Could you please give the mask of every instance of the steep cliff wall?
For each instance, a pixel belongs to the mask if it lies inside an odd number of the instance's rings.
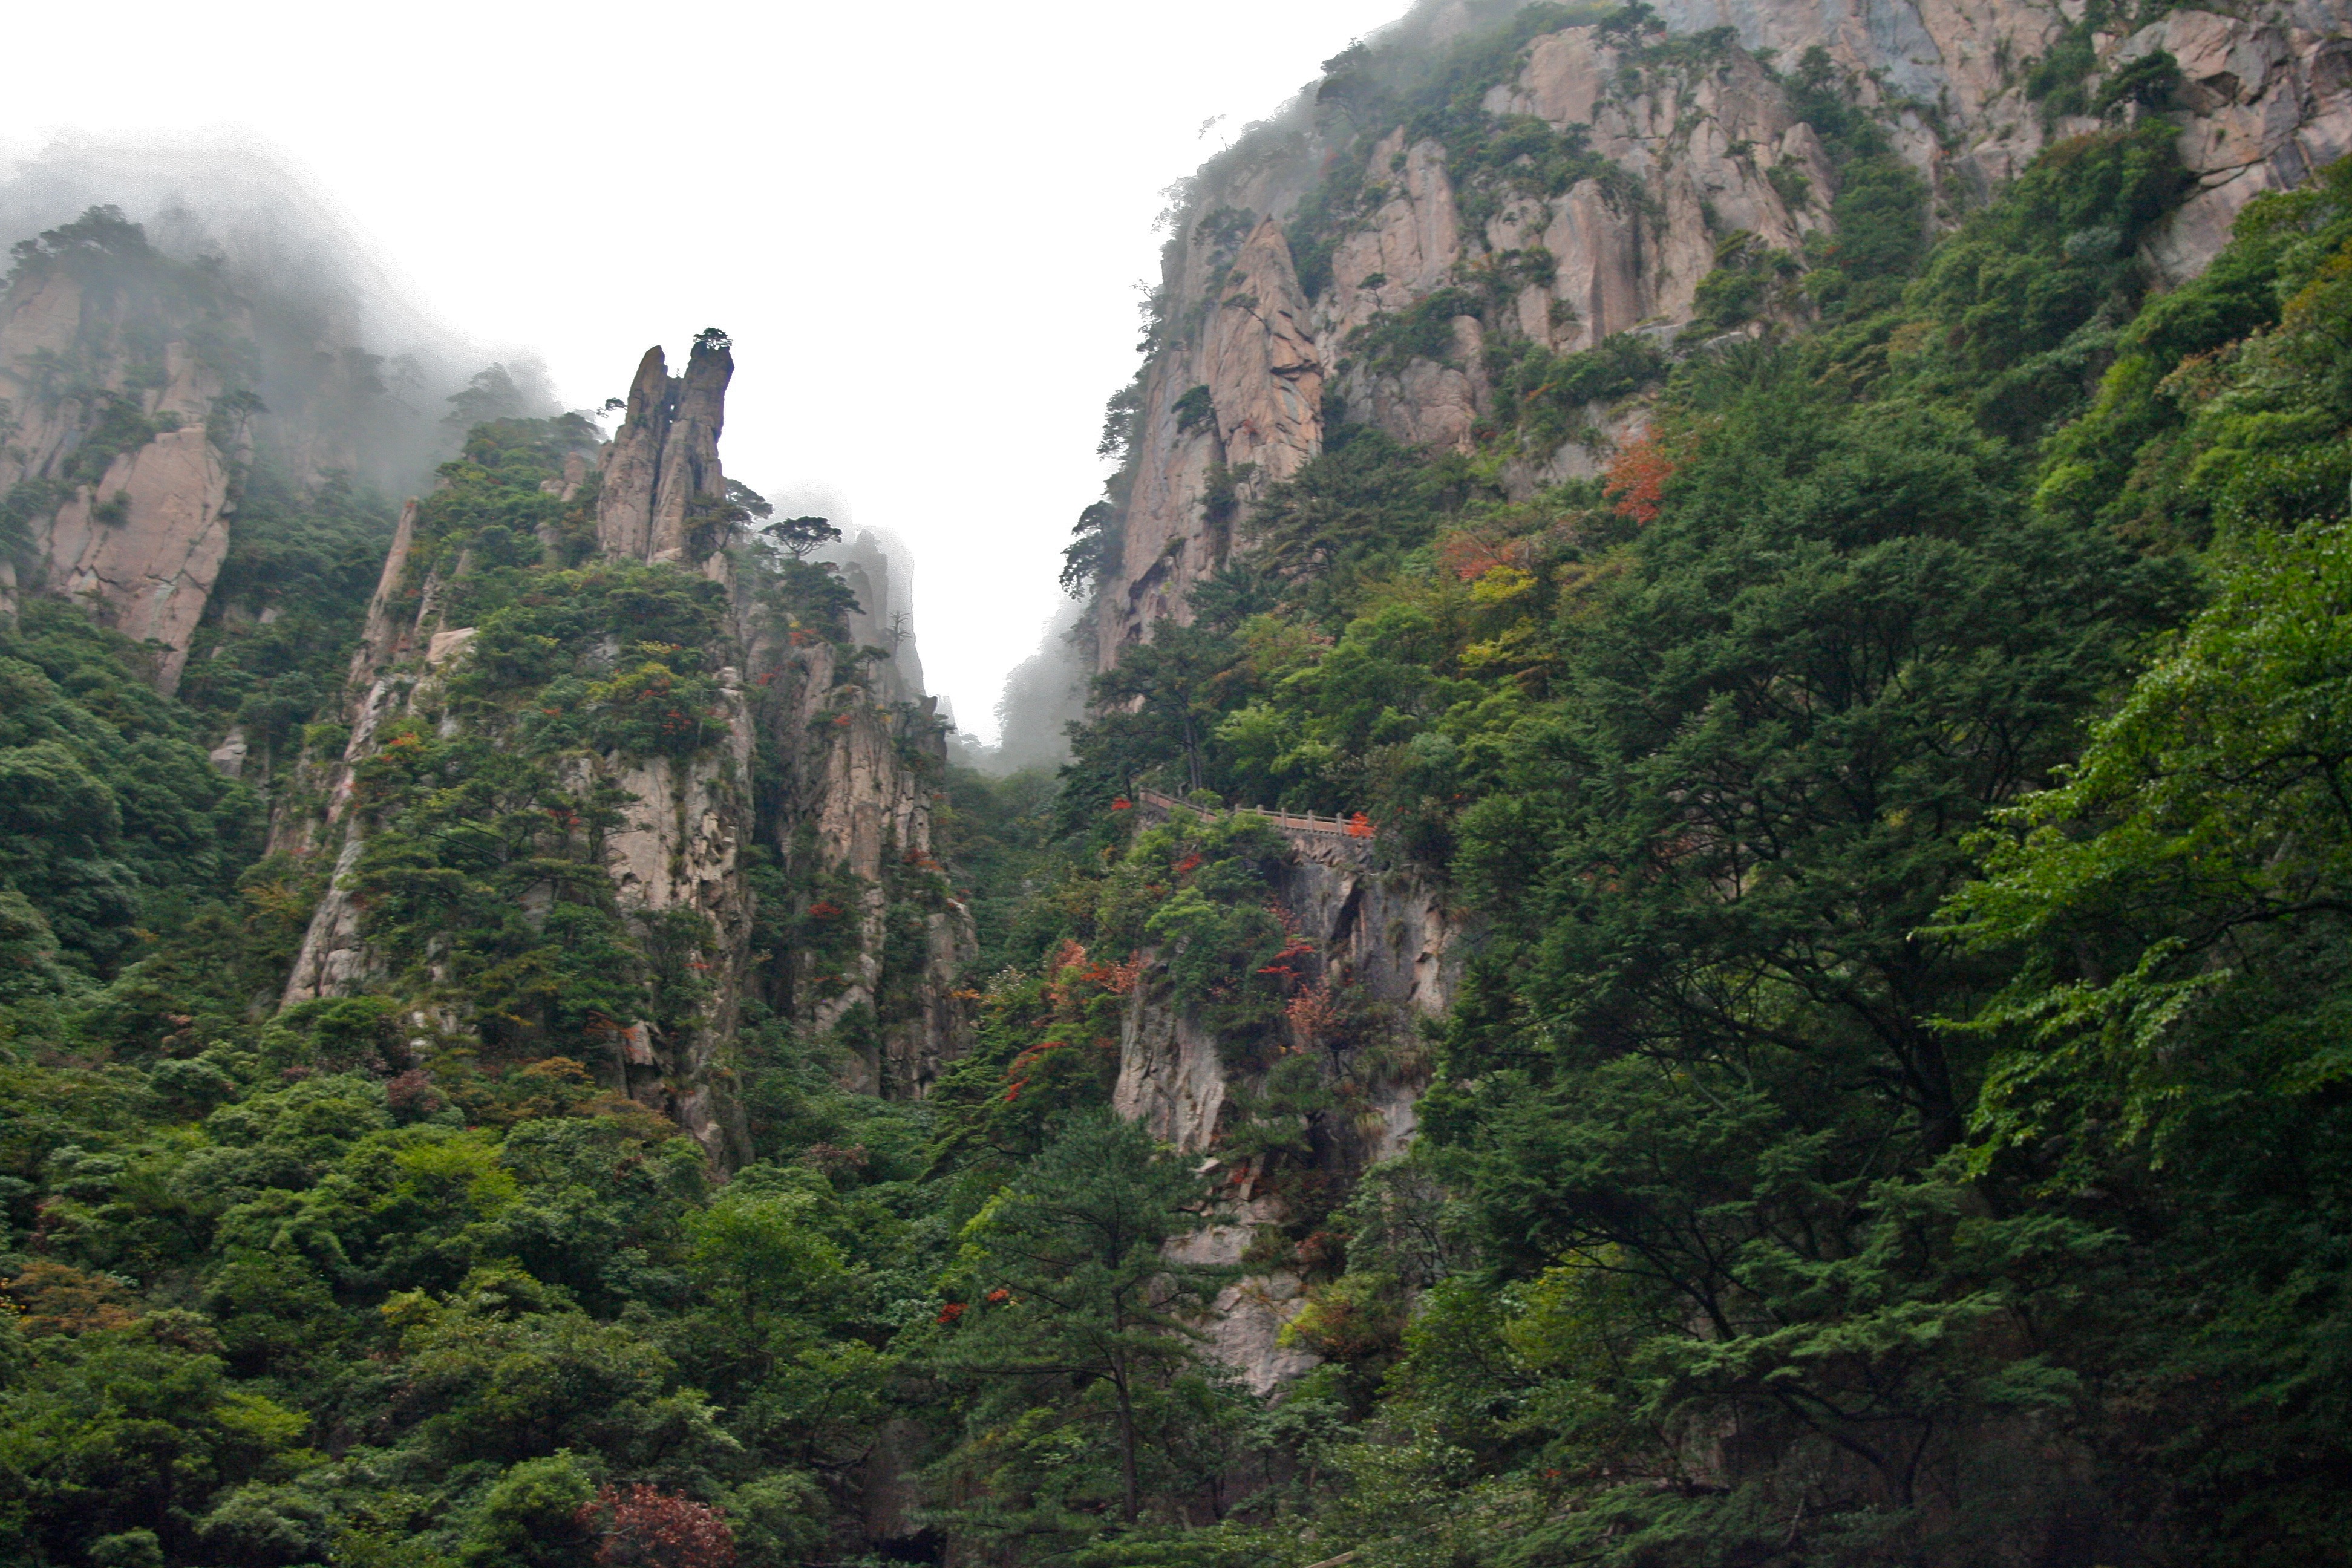
[[[776,806],[769,826],[792,892],[798,939],[781,942],[770,956],[771,995],[782,1010],[842,1050],[843,1082],[863,1092],[917,1099],[970,1043],[966,1009],[953,994],[977,948],[971,916],[951,891],[933,845],[933,812],[945,765],[945,731],[931,698],[907,698],[893,666],[865,648],[814,642],[786,648],[774,669],[767,714],[778,765]]]
[[[1297,970],[1286,1012],[1244,1049],[1184,1001],[1168,974],[1169,950],[1146,949],[1122,1019],[1113,1107],[1177,1149],[1204,1156],[1232,1205],[1225,1219],[1187,1241],[1186,1258],[1250,1269],[1222,1292],[1204,1328],[1215,1355],[1262,1394],[1316,1364],[1312,1350],[1283,1342],[1282,1331],[1307,1303],[1307,1277],[1328,1211],[1367,1168],[1404,1152],[1415,1128],[1414,1104],[1429,1076],[1419,1027],[1450,1007],[1457,976],[1456,927],[1434,882],[1409,870],[1382,869],[1371,845],[1331,821],[1245,813],[1271,825],[1287,851],[1270,889],[1291,940],[1276,964]],[[1147,816],[1202,815],[1147,796]],[[1284,1137],[1270,1145],[1256,1135],[1262,1127],[1286,1124]]]
[[[320,280],[249,277],[218,261],[167,255],[112,209],[94,209],[80,219],[21,243],[0,304],[0,578],[87,604],[112,628],[156,645],[155,682],[167,694],[178,687],[230,550],[234,525],[257,460],[299,497],[380,468],[386,450],[414,448],[415,411],[403,405],[378,357],[354,346],[359,329],[349,312],[292,299]]]
[[[1099,668],[1165,617],[1184,621],[1188,591],[1247,539],[1251,501],[1322,449],[1327,420],[1344,416],[1429,448],[1500,451],[1517,490],[1596,471],[1642,418],[1622,375],[1562,359],[1632,343],[1654,356],[1688,334],[1803,329],[1841,258],[1841,195],[1892,157],[1925,183],[1927,223],[1948,226],[2051,142],[2152,110],[2101,89],[2162,52],[2179,68],[2165,108],[2195,192],[2143,251],[2151,272],[2173,281],[2200,269],[2245,202],[2352,150],[2352,8],[2332,0],[2259,5],[2241,15],[2179,9],[2137,28],[2040,0],[1906,0],[1877,6],[1675,0],[1658,9],[1665,30],[1631,12],[1424,6],[1384,47],[1339,56],[1309,99],[1228,150],[1196,180],[1168,250],[1150,357],[1131,395],[1129,465],[1116,484],[1094,609]],[[1522,417],[1529,385],[1593,387],[1569,430]]]
[[[1600,473],[1645,427],[1648,401],[1674,361],[1734,339],[1803,332],[1890,303],[1927,246],[2053,143],[2166,118],[2188,183],[2181,204],[2138,250],[2138,268],[2158,287],[2200,270],[2244,203],[2352,150],[2352,6],[2273,5],[2236,16],[2178,9],[2136,27],[2080,8],[2026,3],[1718,6],[1706,0],[1644,10],[1425,6],[1385,45],[1340,55],[1309,101],[1249,136],[1202,172],[1173,231],[1143,371],[1112,411],[1129,440],[1099,542],[1092,613],[1098,668],[1192,616],[1192,590],[1255,545],[1254,517],[1270,488],[1302,473],[1349,425],[1465,461],[1460,472],[1517,501]],[[1386,843],[1378,855],[1299,833],[1280,896],[1331,995],[1353,999],[1355,1047],[1316,1056],[1325,1107],[1310,1115],[1312,1152],[1235,1159],[1271,1080],[1149,971],[1129,996],[1115,1103],[1168,1142],[1233,1166],[1235,1220],[1194,1240],[1200,1256],[1254,1268],[1219,1304],[1218,1352],[1263,1390],[1312,1362],[1279,1331],[1305,1305],[1307,1268],[1284,1252],[1357,1174],[1410,1142],[1421,1088],[1416,1022],[1448,1006],[1458,921],[1439,882]]]
[[[0,448],[0,487],[16,538],[11,553],[29,560],[34,586],[91,604],[104,621],[134,638],[161,644],[156,682],[167,693],[177,685],[189,641],[226,550],[231,471],[243,454],[245,409],[224,402],[236,365],[221,349],[250,324],[211,279],[155,257],[131,226],[100,222],[88,230],[34,244],[23,251],[0,304],[0,399],[5,399],[5,446]]]
[[[349,673],[341,755],[305,771],[306,810],[282,817],[276,848],[316,867],[323,885],[283,1004],[374,995],[397,1007],[410,1058],[436,1073],[510,1073],[557,1059],[688,1128],[722,1164],[749,1153],[730,1057],[749,999],[792,1018],[812,1048],[836,1047],[845,1080],[868,1090],[919,1096],[964,1037],[955,983],[972,948],[971,923],[930,857],[930,818],[943,742],[927,700],[908,699],[852,637],[850,591],[830,569],[780,556],[758,542],[717,455],[732,359],[724,338],[705,333],[677,378],[657,347],[641,362],[623,424],[608,443],[580,419],[500,422],[479,428],[439,489],[404,511]]]

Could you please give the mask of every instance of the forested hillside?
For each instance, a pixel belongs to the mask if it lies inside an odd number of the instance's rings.
[[[2183,161],[2208,79],[2116,40],[2203,14],[2091,15],[2002,68],[2037,149],[1975,195],[1885,83],[1621,11],[1540,6],[1463,35],[1335,57],[1313,123],[1340,147],[1263,215],[1224,203],[1232,180],[1289,181],[1296,147],[1247,143],[1195,186],[1105,447],[1124,463],[1070,552],[1101,671],[1066,769],[994,781],[948,767],[931,709],[900,691],[813,518],[781,520],[717,464],[730,343],[707,331],[678,379],[649,353],[610,440],[582,417],[481,419],[410,509],[334,475],[249,482],[221,577],[284,613],[202,622],[175,692],[100,606],[45,593],[34,552],[0,649],[0,1561],[27,1567],[940,1563],[1215,1568],[2323,1563],[2352,1561],[2352,161],[2246,200],[2208,260],[2178,261],[2210,184]],[[1739,90],[1790,118],[1754,174],[1796,247],[1688,212],[1509,94],[1598,48],[1623,104]],[[1461,252],[1403,295],[1380,269],[1433,203],[1517,234],[1511,204],[1595,201],[1646,241],[1701,234],[1706,266],[1606,332],[1566,296],[1544,245]],[[231,729],[268,765],[222,771]]]

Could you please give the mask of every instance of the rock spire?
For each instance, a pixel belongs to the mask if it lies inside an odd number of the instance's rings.
[[[730,347],[722,334],[706,333],[695,342],[684,377],[669,376],[663,350],[657,345],[646,351],[632,381],[624,423],[604,453],[597,518],[599,546],[605,554],[653,562],[698,561],[715,549],[717,539],[700,537],[702,517],[715,512],[726,491],[717,447],[724,424],[724,398],[734,369]]]

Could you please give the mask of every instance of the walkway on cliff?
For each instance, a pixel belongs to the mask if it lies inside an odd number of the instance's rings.
[[[1375,833],[1373,823],[1360,811],[1349,816],[1325,816],[1315,814],[1286,813],[1255,806],[1234,806],[1230,812],[1252,816],[1268,823],[1303,851],[1339,851],[1368,861]],[[1153,790],[1138,789],[1134,799],[1137,808],[1157,822],[1181,811],[1207,821],[1218,813]]]

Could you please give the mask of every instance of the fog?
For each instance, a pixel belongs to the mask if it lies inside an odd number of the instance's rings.
[[[1137,281],[1155,272],[1161,190],[1314,76],[1321,60],[1402,9],[1402,0],[1204,0],[1165,9],[1090,3],[532,6],[429,0],[396,9],[238,3],[191,7],[134,0],[108,8],[102,27],[73,7],[26,8],[10,17],[13,71],[0,152],[25,158],[58,142],[170,142],[193,166],[262,151],[315,212],[354,239],[384,335],[478,346],[483,358],[540,357],[564,405],[593,407],[619,392],[647,343],[680,351],[702,326],[727,329],[740,364],[725,442],[729,469],[765,492],[825,485],[918,557],[912,593],[929,679],[967,726],[989,738],[1006,672],[1031,656],[1057,605],[1057,557],[1076,514],[1099,489],[1099,407],[1132,373]]]
[[[489,371],[470,402],[500,412],[540,414],[556,411],[557,395],[534,351],[520,344],[468,342],[424,306],[415,289],[389,271],[344,216],[267,147],[223,140],[199,148],[153,139],[58,142],[0,168],[0,246],[69,222],[95,205],[113,205],[144,226],[149,241],[169,256],[216,263],[232,290],[252,307],[263,443],[280,462],[312,455],[276,439],[279,421],[359,459],[360,478],[386,491],[412,490],[429,481],[432,466],[455,448],[450,397]],[[380,392],[335,398],[352,384],[320,358],[358,353],[371,355]]]
[[[960,763],[999,776],[1030,768],[1052,768],[1067,759],[1066,728],[1082,716],[1092,664],[1087,649],[1073,642],[1085,606],[1066,598],[1040,631],[1034,652],[1007,674],[992,716],[996,740],[987,744],[971,736],[961,736],[952,754]]]

